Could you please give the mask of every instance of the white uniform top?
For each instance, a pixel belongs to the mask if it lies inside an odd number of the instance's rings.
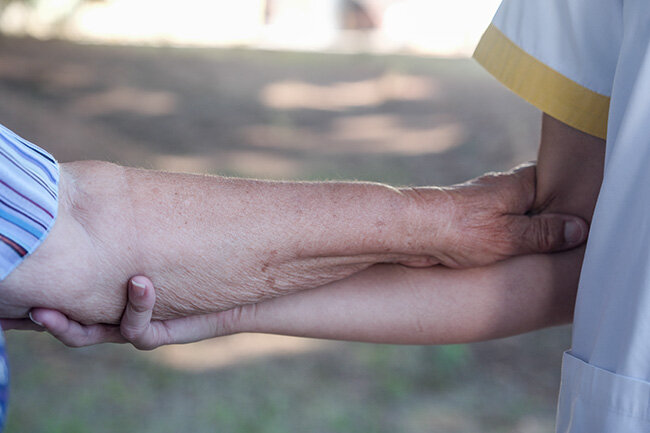
[[[505,0],[476,50],[475,57],[493,75],[518,94],[548,114],[582,131],[608,139],[603,183],[594,216],[582,271],[574,321],[572,349],[564,354],[557,424],[557,433],[625,433],[650,432],[650,0]]]

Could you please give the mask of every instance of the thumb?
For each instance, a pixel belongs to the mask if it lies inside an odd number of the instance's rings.
[[[514,239],[515,250],[514,254],[525,254],[557,252],[574,248],[582,244],[586,241],[588,233],[588,227],[586,222],[580,218],[567,215],[549,213],[545,214],[530,216],[517,216],[515,224],[519,225],[518,230],[513,230],[512,233],[520,233],[520,239]]]
[[[121,320],[120,327],[120,332],[125,339],[135,345],[144,344],[144,340],[149,339],[151,317],[155,301],[155,291],[151,282],[147,277],[138,276],[133,278],[129,281],[128,294],[128,302]]]

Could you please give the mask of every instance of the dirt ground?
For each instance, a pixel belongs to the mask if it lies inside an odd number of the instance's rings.
[[[53,153],[60,160],[99,159],[152,168],[243,176],[294,179],[363,179],[402,185],[451,184],[535,158],[540,114],[508,92],[471,61],[392,56],[314,54],[233,50],[90,46],[0,38],[0,122]],[[70,350],[45,335],[9,334],[8,340],[13,382],[8,432],[276,432],[508,432],[535,433],[552,431],[561,353],[569,345],[568,328],[557,328],[519,337],[471,345],[440,347],[400,347],[245,335],[142,353],[117,345]]]

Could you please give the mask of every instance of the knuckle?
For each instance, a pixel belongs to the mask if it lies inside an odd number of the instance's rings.
[[[120,330],[121,335],[127,340],[130,341],[134,341],[138,339],[141,334],[140,330],[138,328],[131,326],[125,325],[127,326],[122,326]]]
[[[161,322],[162,330],[158,327],[153,326],[149,326],[145,331],[139,332],[137,336],[133,338],[130,342],[136,349],[144,351],[150,351],[162,345],[162,339],[161,332],[168,333],[168,329],[164,322]]]
[[[547,251],[551,250],[555,246],[556,240],[553,229],[548,219],[543,218],[539,218],[536,224],[535,237],[536,247],[541,251]]]
[[[148,303],[144,302],[130,302],[130,306],[132,310],[136,313],[144,313],[148,311],[153,307],[148,305]]]
[[[136,304],[131,304],[131,308],[133,312],[137,314],[141,314],[145,313],[149,310],[148,306]]]

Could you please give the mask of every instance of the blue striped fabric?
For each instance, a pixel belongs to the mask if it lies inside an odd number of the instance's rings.
[[[41,244],[55,220],[58,206],[58,190],[59,168],[53,157],[35,145],[21,138],[0,124],[0,282],[5,277]]]
[[[0,282],[42,243],[55,221],[58,207],[58,192],[59,170],[58,164],[53,157],[43,150],[18,136],[0,124]],[[3,338],[0,331],[0,430],[4,424],[7,404],[8,381],[9,377]]]

